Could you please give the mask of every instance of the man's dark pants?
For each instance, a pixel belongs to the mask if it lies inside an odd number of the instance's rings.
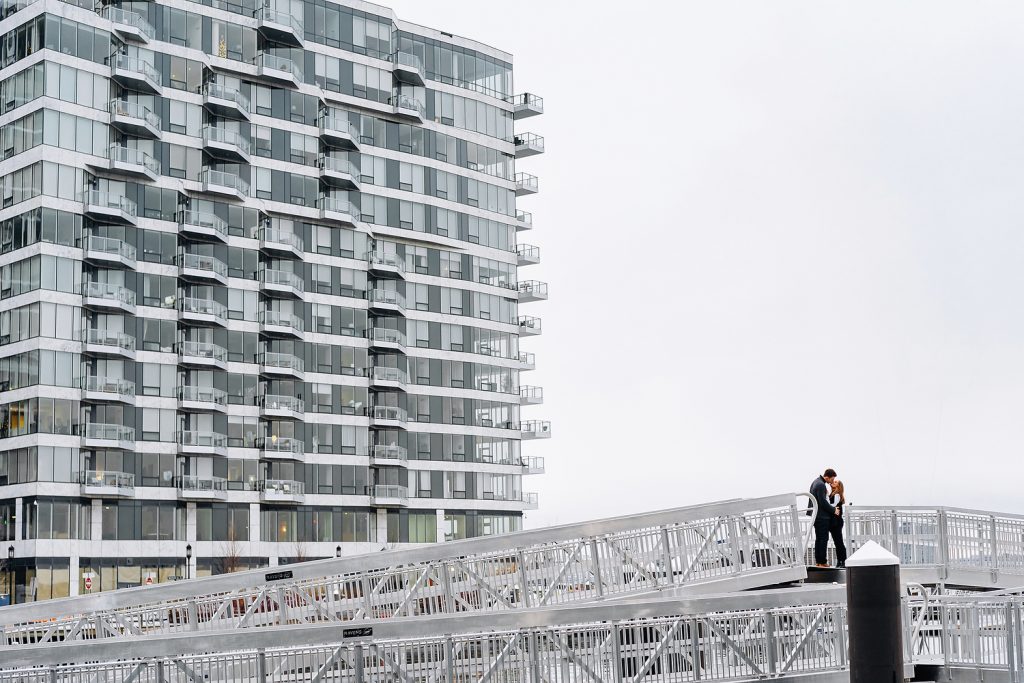
[[[830,532],[831,519],[829,517],[817,516],[814,521],[815,541],[815,563],[821,565],[827,564],[827,549]]]

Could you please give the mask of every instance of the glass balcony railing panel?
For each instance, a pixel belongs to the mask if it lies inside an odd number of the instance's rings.
[[[352,140],[356,141],[360,138],[358,128],[346,117],[339,115],[325,113],[321,113],[318,121],[321,134],[328,133],[332,133],[350,137]]]
[[[87,344],[93,345],[113,347],[129,351],[134,351],[136,347],[136,342],[135,337],[125,333],[104,329],[88,328],[82,331],[82,341]]]
[[[151,81],[155,84],[159,84],[161,80],[159,71],[151,64],[140,58],[118,53],[111,56],[111,66],[116,70],[121,71],[145,78]]]
[[[373,494],[375,498],[384,498],[404,500],[408,500],[408,491],[407,487],[398,485],[376,485],[373,489]]]
[[[551,425],[550,421],[528,420],[530,421],[524,421],[521,425],[521,431],[527,433],[540,436],[541,435],[549,435],[551,431]]]
[[[111,115],[120,117],[137,119],[145,121],[148,125],[155,129],[159,130],[161,126],[161,118],[143,105],[137,102],[132,102],[114,99],[110,101],[108,105],[108,110]]]
[[[421,120],[426,118],[426,109],[423,103],[418,99],[406,94],[399,93],[392,96],[389,100],[390,105],[397,109],[415,113]]]
[[[290,437],[284,437],[273,435],[268,437],[260,437],[255,440],[255,446],[259,449],[270,453],[289,454],[300,454],[304,453],[304,443],[302,440]]]
[[[263,269],[259,271],[259,280],[265,284],[288,287],[293,289],[300,293],[304,292],[304,281],[296,274],[288,271],[269,269]]]
[[[250,112],[250,100],[246,95],[236,88],[227,86],[216,82],[207,82],[203,87],[203,93],[206,97],[219,99],[232,102],[241,110],[247,114]]]
[[[527,173],[519,172],[515,174],[515,181],[517,189],[527,192],[537,192],[539,189],[539,180],[537,176]]]
[[[104,282],[88,281],[84,281],[82,288],[82,293],[83,297],[99,299],[118,302],[126,306],[133,307],[136,303],[136,296],[135,292],[122,285]]]
[[[304,401],[293,396],[270,394],[259,396],[259,402],[261,407],[266,410],[279,410],[300,413],[304,412]]]
[[[542,321],[540,317],[524,316],[518,316],[518,324],[520,328],[526,328],[535,332],[541,332],[542,328]]]
[[[371,413],[371,418],[378,420],[386,420],[403,422],[407,422],[407,411],[403,408],[392,406],[373,406]]]
[[[273,310],[264,310],[259,312],[259,323],[266,326],[275,326],[292,328],[300,332],[304,330],[304,321],[300,318],[290,313]]]
[[[321,171],[330,172],[341,174],[347,174],[357,179],[359,176],[359,171],[353,163],[347,159],[324,154],[318,156],[318,165]]]
[[[368,257],[368,262],[371,267],[377,266],[381,266],[396,270],[400,273],[405,273],[405,261],[396,254],[376,252],[372,252]]]
[[[378,459],[382,459],[407,461],[407,449],[402,446],[391,444],[393,445],[373,445],[371,451],[371,457]]]
[[[132,261],[136,260],[136,251],[135,247],[121,240],[112,238],[103,237],[92,235],[86,235],[83,239],[83,250],[87,252],[92,252],[121,258]]]
[[[376,366],[372,368],[372,379],[376,381],[401,383],[403,384],[407,383],[408,379],[406,371],[399,368],[393,367]]]
[[[323,212],[328,212],[342,214],[346,214],[352,217],[353,220],[358,220],[361,215],[358,208],[351,201],[322,195],[317,199],[317,207]]]
[[[187,313],[201,315],[210,315],[219,318],[226,318],[227,310],[225,306],[214,300],[194,297],[184,297],[180,299],[180,309],[183,313]]]
[[[548,297],[548,283],[541,281],[530,280],[518,282],[518,292],[526,297],[541,298],[543,299]]]
[[[227,480],[223,478],[208,476],[184,475],[179,478],[179,488],[184,491],[193,492],[206,492],[210,493],[227,491]]]
[[[200,172],[199,180],[206,185],[226,188],[245,196],[249,196],[249,184],[237,175],[227,172],[207,168]]]
[[[206,125],[201,130],[201,136],[205,145],[216,144],[220,144],[234,146],[243,154],[247,156],[250,152],[250,145],[248,140],[238,132],[211,125]]]
[[[227,265],[223,261],[211,256],[196,254],[185,252],[179,252],[177,260],[181,268],[203,271],[222,278],[226,278],[228,273]]]
[[[206,448],[226,448],[227,444],[227,439],[226,435],[209,431],[185,430],[177,432],[177,441],[179,445],[187,447]]]
[[[278,368],[290,370],[300,373],[304,371],[304,361],[300,358],[291,354],[272,352],[264,352],[259,357],[259,363],[265,367]]]
[[[122,378],[111,378],[99,376],[86,376],[82,378],[82,389],[87,392],[114,394],[121,397],[130,398],[136,396],[136,390],[135,383],[129,380]]]
[[[286,495],[294,495],[299,496],[304,495],[304,482],[289,480],[266,479],[259,482],[259,487],[261,491]]]
[[[183,341],[178,346],[178,351],[181,356],[210,360],[222,363],[226,362],[227,358],[227,351],[225,348],[213,343],[208,342],[188,341]]]
[[[539,401],[543,400],[544,396],[543,388],[536,386],[521,386],[519,391],[521,398],[530,401]]]
[[[87,470],[80,473],[80,484],[86,487],[97,487],[127,489],[133,489],[135,485],[135,474],[116,471]]]
[[[182,385],[178,387],[178,396],[180,401],[208,403],[223,406],[227,404],[227,395],[225,391],[213,387],[186,385]]]
[[[212,213],[204,212],[196,210],[183,210],[178,212],[177,217],[177,222],[182,228],[193,227],[214,232],[226,238],[228,234],[228,225],[224,220]]]
[[[419,56],[413,53],[402,51],[397,51],[391,55],[391,61],[395,64],[423,73],[424,69],[423,62]]]
[[[107,6],[102,9],[102,16],[113,23],[129,27],[136,30],[148,40],[153,40],[155,37],[155,30],[140,14],[115,6]]]
[[[303,82],[303,76],[302,70],[298,64],[287,58],[268,53],[259,53],[256,58],[256,64],[262,70],[270,70],[282,72],[289,74],[298,82]]]
[[[532,213],[527,211],[517,210],[516,215],[519,222],[525,225],[532,226],[533,220]]]
[[[103,192],[96,190],[89,190],[80,195],[81,199],[86,205],[119,211],[133,218],[137,217],[137,207],[134,202],[122,196],[110,193]]]
[[[257,238],[262,242],[271,245],[278,245],[291,248],[302,253],[304,246],[303,239],[299,236],[293,233],[271,228],[260,228],[257,233]]]
[[[369,330],[368,337],[372,341],[382,343],[394,344],[406,346],[406,337],[403,331],[385,328],[374,327]]]
[[[87,422],[79,425],[79,434],[82,438],[89,439],[117,441],[135,441],[135,429],[118,424]]]
[[[372,289],[367,294],[368,300],[372,303],[396,306],[405,309],[405,296],[396,291],[381,289]]]
[[[116,164],[142,166],[153,175],[159,175],[161,170],[160,166],[160,162],[148,154],[138,149],[112,144],[108,150],[108,158],[112,164]]]
[[[297,34],[303,35],[303,21],[291,13],[264,6],[257,9],[255,16],[260,23],[272,23],[287,27]]]

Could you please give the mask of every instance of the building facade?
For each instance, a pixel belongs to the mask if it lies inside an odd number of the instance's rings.
[[[546,283],[519,277],[519,268],[539,262],[539,251],[517,239],[533,222],[517,198],[537,192],[537,177],[516,170],[517,160],[543,151],[543,137],[518,131],[520,120],[543,112],[542,99],[513,92],[511,56],[473,41],[399,21],[385,8],[363,2],[219,0],[93,4],[92,0],[30,0],[4,3],[0,71],[0,183],[0,524],[3,582],[20,602],[386,548],[517,530],[538,499],[524,488],[524,476],[543,472],[543,458],[524,456],[522,441],[550,436],[549,423],[521,418],[520,407],[542,402],[542,390],[521,384],[520,373],[534,368],[534,356],[520,348],[520,338],[540,333],[540,318],[522,313],[520,305],[547,299]]]

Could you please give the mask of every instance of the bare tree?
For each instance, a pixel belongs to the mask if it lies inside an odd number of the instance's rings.
[[[303,562],[310,559],[309,551],[305,543],[301,541],[296,541],[294,544],[294,558],[295,562]]]
[[[242,547],[235,537],[234,529],[229,527],[228,540],[221,547],[221,551],[217,566],[219,574],[233,573],[244,569],[242,561]]]

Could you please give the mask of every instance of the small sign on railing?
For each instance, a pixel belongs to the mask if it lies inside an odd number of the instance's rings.
[[[284,571],[271,572],[265,574],[265,580],[269,582],[270,581],[276,581],[293,578],[293,572],[290,570],[282,570]]]

